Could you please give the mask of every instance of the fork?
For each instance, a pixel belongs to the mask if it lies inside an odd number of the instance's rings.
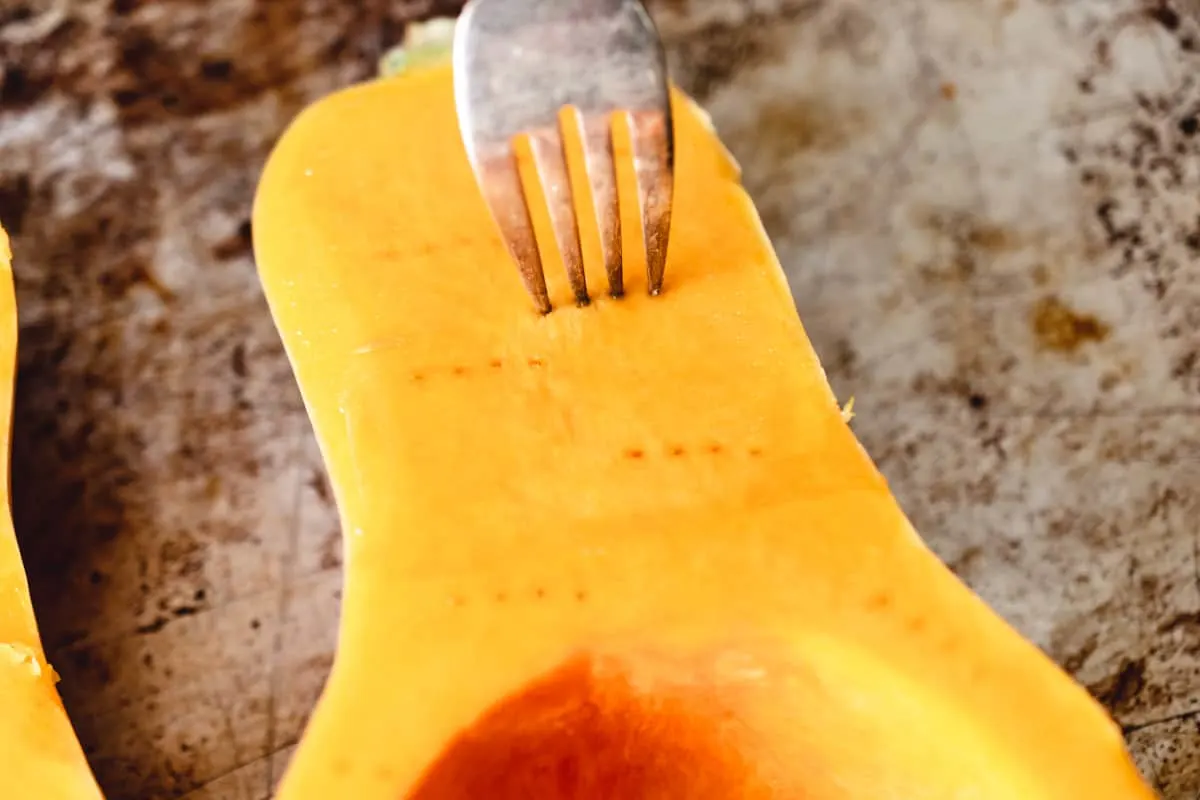
[[[647,289],[652,296],[662,291],[673,195],[674,173],[673,122],[664,49],[651,18],[639,0],[471,0],[456,24],[453,46],[454,93],[461,135],[480,190],[539,313],[552,311],[528,197],[519,170],[520,140],[527,142],[556,243],[577,305],[590,303],[575,198],[590,190],[610,296],[624,296],[621,219],[613,135],[615,125],[628,133],[637,187],[636,198],[646,252]],[[582,142],[585,186],[572,186],[564,133]]]

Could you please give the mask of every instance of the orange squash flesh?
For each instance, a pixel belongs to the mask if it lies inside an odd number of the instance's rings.
[[[56,675],[47,661],[41,645],[10,512],[10,469],[9,465],[17,341],[17,318],[9,242],[4,230],[0,228],[0,454],[0,485],[4,513],[0,513],[0,797],[46,800],[93,800],[101,796],[56,690]]]
[[[449,67],[435,65],[340,92],[303,113],[279,143],[262,178],[253,219],[260,274],[332,478],[345,534],[346,567],[339,649],[331,676],[278,795],[281,799],[686,798],[1121,800],[1152,797],[1128,756],[1117,727],[1087,693],[976,598],[922,544],[845,422],[795,311],[785,279],[734,165],[697,107],[676,95],[678,173],[666,292],[652,299],[627,259],[628,297],[576,308],[553,270],[555,313],[536,315],[475,187],[457,134]]]

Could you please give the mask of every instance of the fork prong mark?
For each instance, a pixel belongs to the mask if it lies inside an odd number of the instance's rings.
[[[590,301],[586,281],[578,224],[565,155],[563,136],[557,127],[529,133],[529,137],[536,173],[541,186],[558,250],[561,256],[571,289],[577,304],[586,306]]]
[[[621,243],[621,231],[616,170],[610,121],[606,115],[583,115],[572,108],[572,114],[581,130],[585,169],[594,209],[610,297],[619,298],[624,295],[623,266]]]
[[[636,177],[639,208],[646,250],[648,291],[652,295],[658,295],[662,289],[665,270],[670,219],[673,200],[673,137],[670,118],[657,110],[624,112],[629,130]]]
[[[482,178],[480,185],[509,252],[518,266],[524,286],[533,299],[539,313],[546,314],[552,310],[543,269],[526,197],[519,173],[515,151],[506,146],[481,153],[477,163]]]

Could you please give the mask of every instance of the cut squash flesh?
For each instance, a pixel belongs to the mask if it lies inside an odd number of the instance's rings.
[[[1115,725],[1089,695],[971,594],[922,544],[846,424],[798,318],[783,275],[734,165],[697,108],[677,95],[677,184],[665,295],[649,299],[627,257],[628,297],[575,308],[557,268],[549,266],[558,311],[536,315],[476,188],[458,138],[449,68],[436,66],[343,91],[307,110],[278,144],[262,179],[253,221],[260,274],[332,478],[345,533],[345,583],[338,655],[331,677],[279,792],[283,800],[508,797],[796,798],[805,800],[1149,798]]]
[[[10,474],[9,461],[16,362],[17,318],[9,244],[6,234],[0,228],[0,454],[0,486],[3,492],[3,511],[0,515],[0,797],[46,800],[90,800],[101,797],[55,687],[56,675],[45,659],[33,612],[25,573],[15,537],[10,509]]]

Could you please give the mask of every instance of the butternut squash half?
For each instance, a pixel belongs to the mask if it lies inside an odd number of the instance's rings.
[[[10,453],[17,342],[17,317],[9,241],[4,231],[0,228],[0,453],[0,484],[4,511],[0,515],[0,797],[45,800],[98,800],[101,796],[56,690],[57,677],[43,651],[29,595],[25,573],[14,532],[10,508]]]
[[[261,180],[253,221],[260,275],[329,469],[345,534],[345,582],[337,663],[277,796],[285,800],[455,800],[471,798],[763,798],[797,800],[1124,800],[1153,797],[1127,754],[1119,730],[1087,693],[976,598],[923,545],[850,430],[803,329],[779,265],[731,160],[696,105],[677,94],[677,190],[665,294],[647,298],[633,251],[627,253],[628,296],[575,308],[562,279],[551,288],[558,311],[536,314],[474,184],[457,132],[449,66],[426,65],[341,92],[305,111],[277,145]]]

